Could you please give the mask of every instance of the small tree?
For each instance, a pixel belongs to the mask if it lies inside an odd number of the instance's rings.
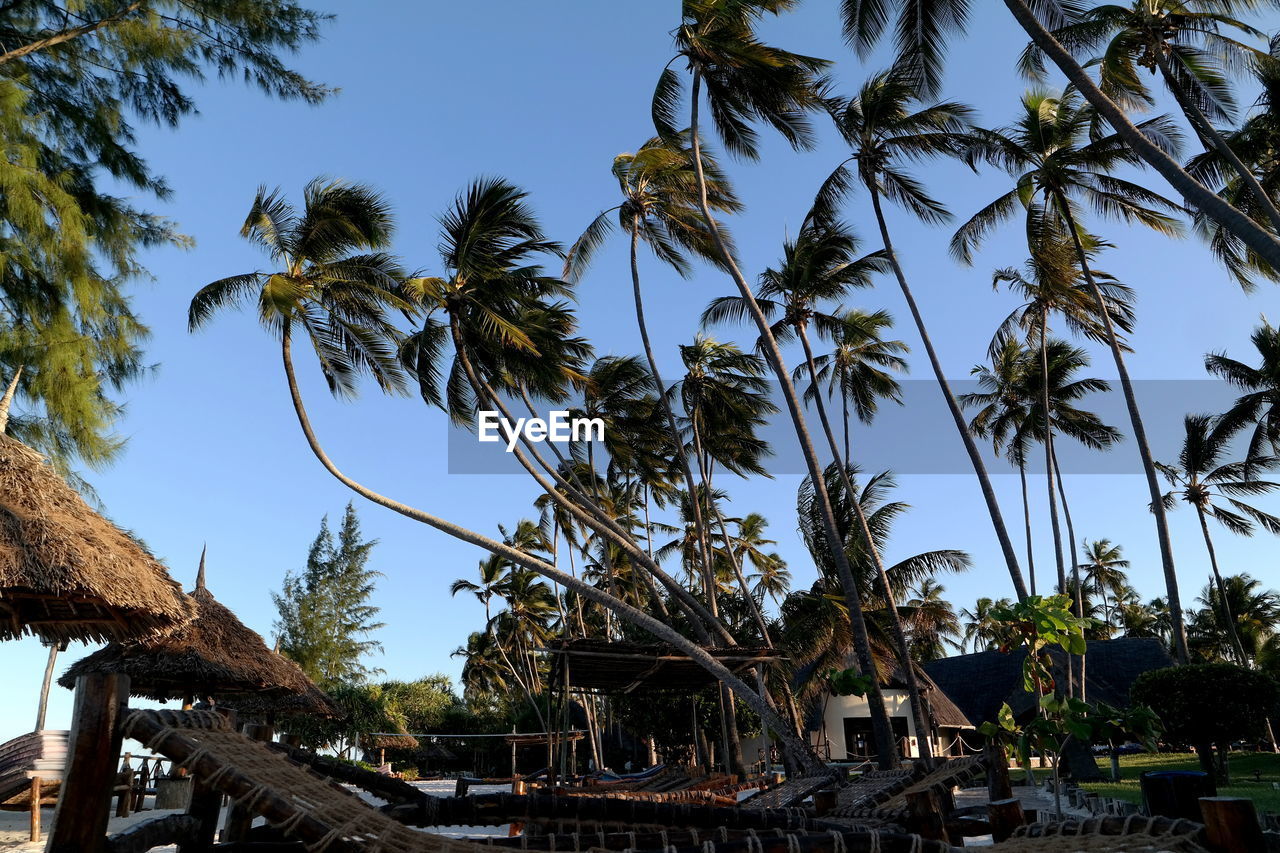
[[[1228,756],[1231,741],[1260,736],[1265,732],[1267,714],[1275,708],[1280,694],[1280,687],[1269,675],[1232,664],[1213,663],[1167,668],[1143,673],[1131,687],[1133,702],[1149,704],[1159,716],[1170,739],[1191,744],[1196,751],[1203,771],[1215,775],[1221,784],[1230,782]],[[1213,753],[1215,745],[1217,749],[1216,767]]]
[[[280,640],[280,650],[299,665],[313,680],[327,689],[343,684],[360,684],[382,671],[367,667],[363,662],[364,656],[383,647],[369,636],[384,625],[375,621],[379,609],[369,603],[378,573],[366,567],[376,540],[363,541],[355,508],[348,503],[336,542],[324,517],[321,528],[309,551],[306,568],[301,574],[286,573],[281,593],[272,595],[279,615],[274,627]]]

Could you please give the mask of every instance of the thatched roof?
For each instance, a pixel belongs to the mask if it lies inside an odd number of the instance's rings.
[[[0,640],[31,634],[51,642],[78,641],[98,642],[124,640],[150,635],[181,625],[192,617],[194,608],[162,565],[132,538],[87,505],[78,493],[64,482],[41,455],[13,439],[0,434]]]
[[[419,748],[419,740],[407,734],[399,734],[383,733],[381,734],[369,734],[360,736],[360,745],[364,750],[369,751],[376,749],[392,749],[415,750]]]
[[[940,727],[949,728],[973,728],[977,726],[952,699],[942,687],[935,682],[924,668],[914,663],[917,679],[924,693],[935,724]],[[883,673],[880,679],[882,689],[905,690],[907,686],[905,674],[900,665],[895,662],[892,668]],[[823,703],[819,700],[810,707],[805,723],[812,731],[822,726]],[[851,657],[849,663],[854,663]]]
[[[112,644],[73,664],[58,682],[65,687],[73,687],[75,678],[91,671],[129,674],[133,695],[160,700],[212,696],[234,707],[236,698],[247,694],[302,695],[318,690],[296,665],[268,648],[260,636],[245,626],[230,610],[216,600],[205,586],[204,558],[203,553],[195,590],[189,595],[196,608],[196,617],[183,628],[154,639]]]
[[[301,692],[284,694],[272,692],[262,692],[235,697],[220,704],[234,708],[242,717],[272,714],[281,717],[310,717],[341,718],[346,716],[346,712],[339,708],[327,694],[312,682],[298,669],[298,675],[306,681],[306,689]],[[290,667],[297,668],[293,662],[284,657],[285,664]]]
[[[925,670],[974,724],[994,720],[1002,703],[1008,702],[1015,714],[1020,716],[1030,711],[1034,703],[1033,697],[1022,689],[1022,666],[1026,651],[1009,652],[989,651],[945,658],[925,664]],[[1122,638],[1111,640],[1089,642],[1086,659],[1086,699],[1091,702],[1099,701],[1121,707],[1129,706],[1129,689],[1135,679],[1144,672],[1174,665],[1161,640],[1144,638]],[[1051,650],[1054,660],[1055,678],[1066,684],[1063,656],[1059,650]]]

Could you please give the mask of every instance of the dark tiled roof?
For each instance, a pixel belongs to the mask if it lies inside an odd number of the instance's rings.
[[[1025,651],[1008,652],[989,651],[940,659],[924,665],[926,672],[970,720],[977,724],[994,719],[1002,703],[1008,702],[1016,714],[1020,715],[1031,709],[1033,700],[1022,688],[1022,663]],[[1146,671],[1172,666],[1173,661],[1161,640],[1142,638],[1122,638],[1113,640],[1089,642],[1086,658],[1086,699],[1092,702],[1099,701],[1123,707],[1129,705],[1129,689],[1136,678]],[[1065,683],[1064,656],[1059,652],[1052,652],[1055,663],[1055,677]]]

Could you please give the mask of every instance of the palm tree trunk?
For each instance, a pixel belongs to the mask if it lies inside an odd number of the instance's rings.
[[[1224,158],[1244,183],[1269,220],[1273,229],[1280,231],[1280,213],[1251,170],[1247,167],[1198,106],[1177,83],[1167,57],[1157,45],[1153,52],[1167,87],[1173,95],[1207,150],[1215,151]]]
[[[60,650],[60,643],[54,642],[49,645],[49,651],[38,703],[37,716],[34,731],[39,732],[44,729],[47,715],[48,702],[56,660]]]
[[[1031,520],[1028,489],[1027,485],[1025,460],[1020,458],[1018,464],[1020,479],[1026,540],[1028,573],[1031,595],[1036,595],[1036,581]]]
[[[876,578],[884,599],[885,614],[890,626],[890,632],[904,677],[916,726],[920,733],[917,739],[922,760],[928,765],[932,765],[931,723],[925,697],[920,685],[897,607],[897,602],[878,547],[849,474],[847,458],[842,459],[821,395],[817,393],[814,397],[820,422],[826,437],[848,501],[852,507],[856,522],[875,570]],[[795,326],[802,346],[811,383],[817,388],[817,372],[812,349],[805,324],[800,323]]]
[[[874,177],[870,175],[866,181],[886,252],[925,348],[936,378],[975,472],[1018,599],[1023,601],[1028,594],[1011,539],[1009,535],[985,464],[964,418],[963,412],[950,387],[920,311],[897,257],[887,227]]]
[[[1077,549],[1075,533],[1059,462],[1055,452],[1054,459],[1054,468],[1058,485],[1058,490],[1067,531],[1067,537],[1070,544],[1072,575],[1077,616],[1084,617],[1083,588],[1080,575],[1080,563]],[[1077,697],[1082,701],[1086,701],[1085,671],[1087,651],[1079,657],[1079,674],[1077,684]]]
[[[1206,547],[1209,556],[1213,575],[1221,603],[1221,614],[1235,653],[1237,654],[1240,666],[1248,666],[1248,660],[1238,633],[1235,617],[1231,610],[1226,588],[1220,572],[1216,557],[1216,553],[1203,509],[1197,505],[1196,510]]]
[[[1032,42],[1054,62],[1069,80],[1134,151],[1156,171],[1191,205],[1238,237],[1273,267],[1280,269],[1280,240],[1246,215],[1188,174],[1175,159],[1164,152],[1135,126],[1123,109],[1103,93],[1085,70],[1039,21],[1026,0],[1002,0],[1010,12],[1031,38]],[[1183,660],[1185,641],[1178,641],[1179,659]]]
[[[1169,606],[1175,654],[1178,664],[1190,663],[1180,596],[1166,514],[1154,461],[1147,438],[1144,424],[1113,322],[1104,297],[1092,273],[1077,225],[1066,200],[1059,199],[1058,207],[1065,218],[1083,274],[1093,296],[1096,310],[1103,321],[1108,343],[1116,366],[1148,488],[1151,510],[1155,519]]]
[[[556,483],[546,480],[520,448],[515,448],[512,454],[551,499],[566,510],[581,523],[615,544],[625,553],[661,581],[665,587],[672,591],[694,630],[706,643],[711,641],[710,631],[714,631],[727,646],[736,644],[725,626],[679,583],[668,575],[611,519],[592,501],[569,484],[553,467],[546,464],[535,451],[531,451]],[[495,390],[481,379],[472,366],[456,318],[451,315],[449,321],[455,351],[478,401],[487,400],[509,420],[514,420]],[[557,484],[582,502],[581,506],[558,491]],[[522,438],[521,443],[528,447],[528,438]]]
[[[1066,576],[1055,485],[1055,456],[1054,452],[1051,399],[1049,391],[1049,373],[1047,345],[1048,323],[1047,307],[1041,306],[1039,349],[1042,387],[1041,394],[1048,501],[1055,560],[1058,579],[1058,593],[1067,594]],[[1074,668],[1069,654],[1067,660],[1067,696],[1074,695],[1075,681]]]
[[[744,300],[759,332],[763,350],[778,379],[811,479],[828,542],[836,543],[841,541],[820,464],[792,382],[769,324],[720,232],[718,224],[709,207],[707,187],[703,166],[698,119],[700,98],[701,76],[695,71],[692,85],[690,138],[701,211],[716,249]],[[855,647],[861,670],[871,676],[868,703],[880,768],[889,769],[897,764],[897,750],[872,656],[869,636],[857,586],[843,548],[832,547],[833,555],[849,607]]]
[[[789,734],[786,724],[748,685],[704,649],[661,621],[605,593],[593,586],[509,545],[373,491],[341,472],[320,445],[304,406],[291,357],[291,326],[286,320],[281,337],[283,366],[294,410],[308,445],[322,466],[337,480],[357,494],[385,508],[499,556],[555,581],[583,597],[611,610],[622,618],[683,652],[715,678],[721,681],[761,717],[763,724],[777,732],[784,744],[806,768],[815,773],[825,772],[816,756],[801,740]]]
[[[697,492],[695,481],[680,435],[676,419],[666,394],[652,346],[646,322],[638,262],[640,220],[638,215],[632,218],[630,249],[630,264],[636,320],[648,366],[653,380],[654,390],[664,414],[672,443],[673,451],[680,464],[680,470],[690,497],[694,524],[704,566],[712,566],[712,551],[708,530],[703,518],[700,505],[696,498]]]
[[[0,399],[0,434],[6,434],[12,403],[15,397],[20,379],[24,369],[20,366],[15,372]]]

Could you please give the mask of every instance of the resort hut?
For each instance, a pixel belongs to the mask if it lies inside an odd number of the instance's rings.
[[[62,686],[72,688],[77,677],[90,673],[117,673],[129,675],[132,695],[163,701],[179,698],[187,703],[196,698],[212,697],[232,707],[238,707],[236,699],[307,696],[314,702],[322,694],[296,664],[269,649],[259,635],[245,626],[230,610],[216,600],[206,587],[204,558],[202,554],[196,585],[190,596],[197,616],[183,628],[155,638],[111,644],[73,664],[59,681]],[[326,696],[323,704],[333,707]]]
[[[123,641],[155,634],[181,625],[193,617],[195,607],[159,562],[142,545],[91,508],[39,454],[14,439],[0,434],[0,641],[31,633],[54,645],[72,641],[99,642]]]

